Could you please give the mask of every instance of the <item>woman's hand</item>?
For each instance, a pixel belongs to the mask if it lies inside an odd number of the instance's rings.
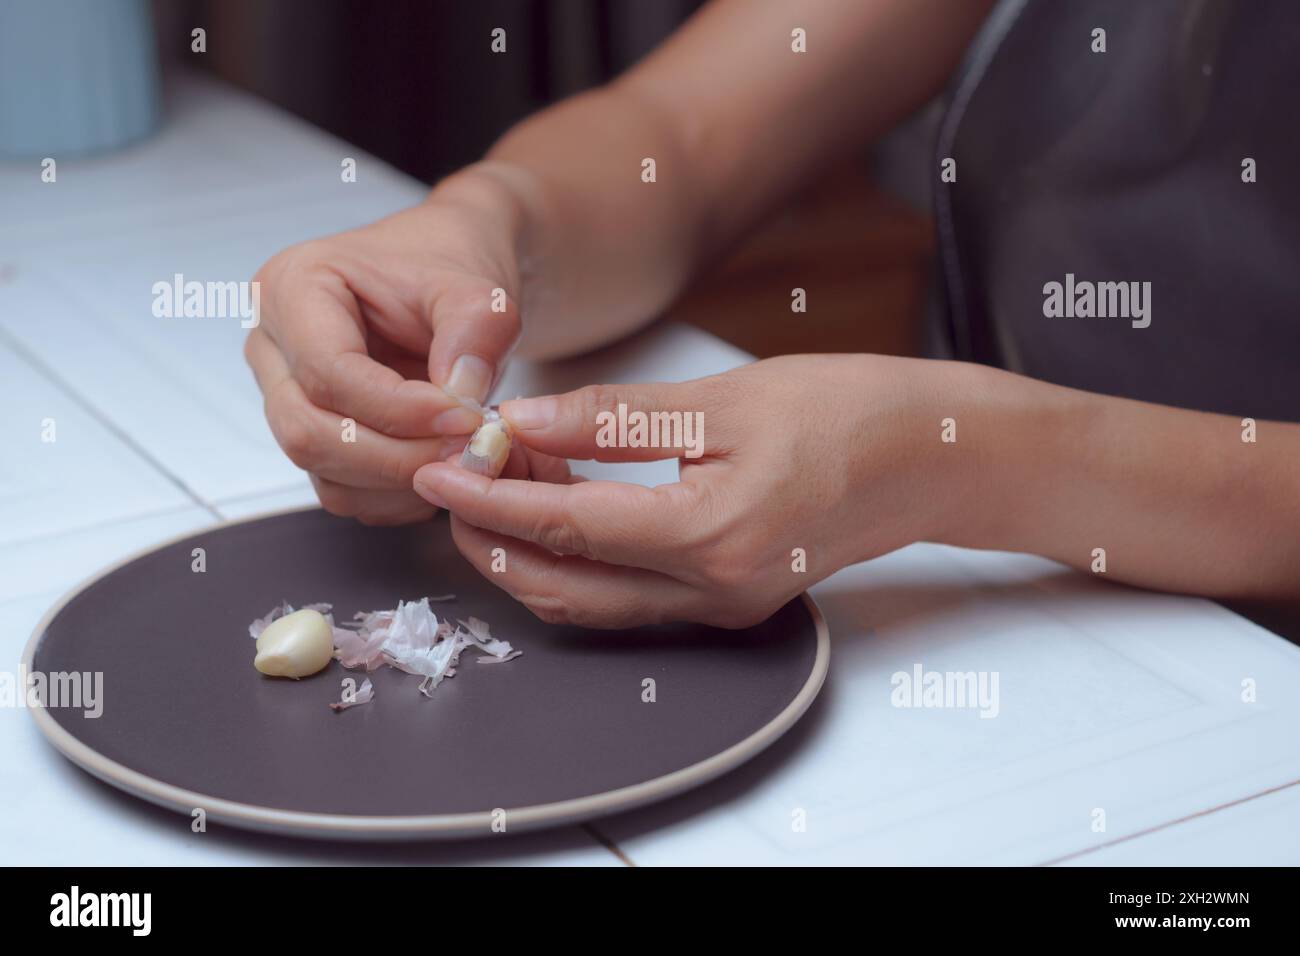
[[[812,584],[849,564],[936,534],[956,505],[943,460],[942,424],[976,368],[949,364],[949,375],[936,375],[939,363],[865,356],[795,356],[764,361],[718,376],[675,385],[594,386],[561,396],[505,402],[501,408],[518,441],[536,451],[569,458],[630,462],[678,456],[681,480],[654,488],[608,481],[583,481],[561,484],[483,478],[442,462],[419,469],[414,487],[426,501],[452,511],[455,542],[469,562],[545,620],[606,628],[688,619],[731,628],[755,624]],[[619,418],[621,408],[633,423],[636,413],[680,413],[682,423],[702,423],[702,435],[683,426],[678,447],[609,447],[610,429],[600,425]]]
[[[598,386],[559,396],[504,403],[501,408],[523,445],[553,455],[615,462],[681,456],[680,482],[653,488],[603,481],[560,484],[482,478],[442,463],[418,470],[414,487],[427,501],[450,508],[456,542],[469,561],[546,620],[609,628],[684,619],[725,626],[752,625],[801,591],[840,568],[919,540],[1043,555],[1100,577],[1144,587],[1224,598],[1300,600],[1300,425],[1209,414],[1084,393],[977,365],[870,356],[791,356],[681,385]],[[703,456],[688,459],[682,449],[604,447],[598,415],[632,411],[699,413],[703,421]],[[495,574],[493,551],[504,548],[506,569]]]
[[[326,510],[381,525],[427,519],[435,509],[411,490],[416,468],[456,453],[480,417],[460,401],[483,402],[521,331],[518,307],[517,214],[508,189],[471,169],[441,184],[425,203],[360,229],[292,247],[271,258],[254,279],[261,284],[260,322],[247,339],[245,353],[264,395],[267,418],[275,438],[293,462],[308,472]]]

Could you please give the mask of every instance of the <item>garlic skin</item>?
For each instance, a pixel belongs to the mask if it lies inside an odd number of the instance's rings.
[[[464,469],[492,478],[498,477],[504,468],[510,453],[512,442],[512,436],[508,425],[495,411],[489,410],[484,414],[484,422],[474,433],[463,452],[460,464]]]
[[[255,668],[267,676],[299,678],[314,674],[326,667],[333,658],[333,628],[320,612],[310,609],[302,609],[275,620],[265,628],[256,640]]]

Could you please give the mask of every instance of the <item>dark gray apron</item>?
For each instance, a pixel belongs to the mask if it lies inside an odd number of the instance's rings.
[[[945,303],[943,326],[951,354],[1094,392],[1262,419],[1300,420],[1300,4],[1294,0],[1015,0],[998,5],[967,58],[939,133],[937,159],[955,158],[957,182],[936,184],[936,207]],[[1068,280],[1079,282],[1150,282],[1149,327],[1139,328],[1127,317],[1045,316],[1045,284]],[[1092,52],[1095,28],[1105,29],[1106,53]],[[1257,182],[1243,182],[1243,159],[1255,161]]]

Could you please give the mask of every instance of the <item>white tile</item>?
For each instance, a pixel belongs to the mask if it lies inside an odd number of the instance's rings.
[[[169,121],[158,136],[123,152],[61,164],[57,183],[44,185],[25,165],[0,164],[0,195],[8,224],[0,244],[0,326],[58,372],[67,383],[206,502],[270,491],[302,478],[274,444],[262,417],[260,397],[240,353],[246,332],[237,319],[159,319],[152,316],[153,284],[179,274],[192,281],[244,281],[272,254],[296,242],[360,226],[418,202],[427,188],[352,148],[245,95],[200,78],[183,77],[174,86]],[[342,183],[339,163],[347,155],[360,162],[357,183]]]
[[[255,382],[241,364],[242,333],[237,322],[202,330],[189,326],[160,326],[152,332],[119,319],[128,310],[117,307],[111,293],[102,298],[82,298],[50,274],[28,269],[0,289],[0,326],[56,374],[68,389],[73,389],[108,422],[202,500],[257,492],[292,483],[302,475],[277,448],[264,421]],[[184,343],[215,331],[215,342]],[[141,311],[152,321],[147,300]]]
[[[153,284],[179,274],[198,281],[244,281],[277,250],[299,240],[367,222],[373,218],[365,204],[342,197],[337,202],[274,210],[266,209],[124,237],[110,253],[98,242],[67,243],[53,256],[29,256],[12,264],[8,282],[0,286],[0,326],[50,367],[204,501],[254,494],[285,486],[302,476],[275,445],[264,419],[261,396],[241,354],[246,333],[238,318],[157,318],[152,314]]]
[[[104,568],[164,541],[215,524],[216,518],[204,508],[191,505],[171,510],[115,522],[108,522],[29,540],[20,546],[0,548],[0,603],[42,595],[54,598]]]
[[[1295,867],[1300,865],[1300,783],[1293,786],[1166,826],[1152,832],[1075,857],[1062,864],[1076,866],[1276,866]]]
[[[57,181],[42,182],[40,160],[0,162],[0,205],[5,211],[6,229],[0,233],[0,257],[59,248],[75,237],[110,245],[149,231],[287,203],[321,202],[342,194],[368,202],[379,214],[399,208],[425,193],[425,187],[374,158],[256,98],[197,73],[181,72],[167,78],[165,120],[156,135],[122,150],[88,158],[56,157]],[[342,183],[340,163],[345,156],[358,159],[357,182]]]
[[[8,548],[22,541],[134,516],[193,505],[193,499],[101,423],[80,403],[0,340],[0,400],[5,412],[0,418],[0,547]]]
[[[1300,777],[1300,742],[1293,729],[1300,712],[1300,650],[1209,602],[1116,588],[1042,560],[921,545],[840,573],[814,590],[829,622],[833,646],[831,675],[821,700],[787,740],[732,777],[674,801],[599,824],[637,864],[705,864],[727,856],[739,862],[815,864],[969,864],[1045,862]],[[998,714],[983,720],[975,709],[905,709],[892,705],[893,674],[910,673],[917,662],[927,671],[989,672],[998,674]],[[1245,675],[1259,679],[1260,703],[1242,703],[1239,683]],[[1105,811],[1105,833],[1092,830],[1097,807]],[[806,814],[806,830],[793,828],[796,810]]]

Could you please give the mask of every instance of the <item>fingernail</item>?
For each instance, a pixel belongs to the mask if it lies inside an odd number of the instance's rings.
[[[466,354],[459,357],[454,363],[446,384],[445,389],[449,394],[481,403],[485,401],[492,381],[493,373],[488,363],[478,356]]]
[[[558,413],[558,400],[552,396],[513,400],[502,403],[500,410],[502,415],[513,427],[525,430],[546,428],[554,422]]]
[[[435,416],[432,422],[432,428],[436,434],[445,435],[458,435],[471,433],[481,424],[481,416],[467,408],[458,406],[444,411]]]

